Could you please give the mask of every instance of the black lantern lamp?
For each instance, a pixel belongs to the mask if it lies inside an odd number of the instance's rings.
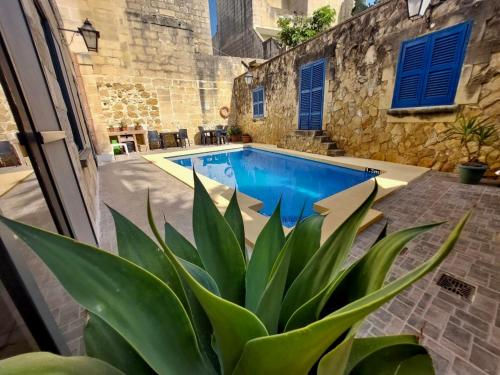
[[[429,5],[430,4],[430,0],[407,0],[408,10],[408,14],[410,19],[414,19],[419,18],[424,16],[425,12]]]
[[[100,32],[96,30],[88,19],[86,19],[83,24],[82,27],[78,28],[78,32],[82,35],[88,50],[89,51],[98,52],[98,40],[100,36]]]
[[[60,30],[67,31],[79,34],[83,37],[85,43],[88,50],[94,52],[98,52],[98,40],[100,36],[100,32],[96,30],[88,19],[85,19],[83,25],[76,30],[60,28]]]

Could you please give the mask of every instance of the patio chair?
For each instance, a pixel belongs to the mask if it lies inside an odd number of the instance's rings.
[[[217,125],[216,124],[215,129],[219,130],[222,130],[223,129],[223,125]]]
[[[218,145],[227,144],[228,142],[227,138],[227,134],[224,130],[220,129],[217,129],[215,133],[217,142]]]
[[[179,129],[177,134],[175,136],[175,140],[178,147],[186,147],[186,140],[187,142],[187,143],[190,147],[190,141],[189,141],[187,129]]]
[[[198,126],[198,127],[200,134],[201,144],[205,145],[210,143],[210,137],[206,135],[206,131],[203,126]]]
[[[148,131],[148,136],[149,146],[151,150],[156,149],[160,149],[161,147],[161,142],[158,131],[154,130],[155,131]]]

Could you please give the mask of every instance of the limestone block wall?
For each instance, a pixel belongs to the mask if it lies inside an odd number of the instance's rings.
[[[89,18],[100,34],[98,53],[88,53],[78,35],[71,43],[70,48],[76,54],[95,129],[96,147],[99,153],[110,151],[107,127],[122,123],[139,123],[153,129],[164,129],[187,128],[190,138],[194,139],[199,125],[225,122],[219,115],[220,106],[230,106],[233,78],[244,72],[241,59],[213,55],[209,26],[208,0],[117,0],[112,2],[105,0],[56,0],[66,28],[77,28],[85,18]],[[66,37],[70,42],[72,37],[69,32]]]
[[[231,122],[240,125],[253,136],[255,141],[276,144],[288,133],[297,128],[299,70],[301,65],[324,57],[327,63],[323,125],[328,134],[348,155],[423,166],[451,172],[459,162],[465,161],[465,153],[455,141],[441,142],[443,131],[461,115],[485,115],[500,128],[500,36],[498,32],[500,24],[500,3],[493,1],[480,2],[449,0],[442,2],[435,1],[426,18],[413,21],[407,19],[406,0],[389,0],[343,23],[323,34],[255,68],[253,86],[247,87],[242,76],[236,79],[233,94]],[[466,20],[473,20],[473,26],[455,100],[456,108],[451,112],[420,113],[396,115],[390,112],[400,45],[402,41],[456,24]],[[265,90],[265,118],[254,121],[252,117],[251,89],[262,85]],[[500,168],[500,140],[496,140],[482,150],[481,160],[488,162],[491,169]]]
[[[2,87],[0,85],[0,141],[5,140],[10,140],[14,138],[17,131],[17,127],[15,122],[4,92]]]

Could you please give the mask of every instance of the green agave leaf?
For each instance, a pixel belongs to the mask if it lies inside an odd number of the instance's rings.
[[[354,339],[348,362],[345,370],[347,374],[355,367],[369,356],[382,349],[404,344],[418,344],[418,340],[416,336],[412,335],[397,335],[393,336],[372,337],[362,338],[358,338]]]
[[[322,312],[317,311],[316,318],[325,316],[341,307],[374,291],[381,288],[388,272],[399,253],[407,244],[417,236],[430,230],[443,223],[434,223],[406,229],[395,232],[378,241],[349,271],[347,274],[334,289],[326,292],[323,296],[319,306]]]
[[[194,196],[193,221],[193,228],[196,245],[205,269],[213,278],[216,282],[223,297],[240,305],[243,305],[245,293],[245,271],[246,265],[240,245],[231,228],[214,204],[205,188],[193,170],[194,185],[195,189]]]
[[[303,328],[276,335],[253,339],[246,344],[243,353],[233,373],[237,374],[276,373],[286,373],[287,375],[307,373],[334,341],[354,324],[385,303],[407,287],[438,266],[449,253],[455,244],[462,229],[471,213],[467,213],[457,225],[447,239],[434,256],[415,269],[399,279],[368,295],[338,310],[324,318]]]
[[[246,290],[245,307],[250,310],[255,312],[269,279],[273,265],[277,257],[285,243],[285,238],[281,221],[280,213],[281,199],[280,199],[273,213],[258,236],[253,249],[252,255],[249,261],[246,276]]]
[[[88,245],[76,241],[72,239],[0,217],[0,220],[19,236],[45,263],[73,298],[81,305],[104,320],[127,341],[157,373],[210,373],[210,369],[206,366],[198,347],[191,323],[181,302],[172,290],[157,277],[129,261]]]
[[[372,192],[362,204],[324,243],[314,254],[304,268],[293,282],[287,292],[284,299],[280,319],[280,326],[283,327],[297,309],[312,298],[333,280],[339,273],[352,246],[356,235],[364,217],[370,208],[377,194],[378,188],[376,181]]]
[[[355,300],[381,287],[390,268],[396,257],[406,244],[418,235],[432,229],[441,223],[436,223],[402,230],[391,234],[382,239],[380,235],[370,250],[360,259],[340,274],[326,287],[298,309],[294,313],[287,323],[285,329],[287,331],[302,327]]]
[[[191,263],[183,259],[178,257],[178,261],[193,278],[201,285],[206,289],[215,295],[220,296],[220,292],[216,283],[210,275],[203,269],[194,264]]]
[[[86,375],[90,374],[97,375],[125,375],[121,371],[98,359],[80,356],[64,357],[44,352],[37,352],[19,355],[0,361],[0,373],[3,375],[52,375],[56,374],[61,375]]]
[[[85,348],[87,356],[99,359],[126,373],[135,374],[153,374],[155,373],[137,353],[132,346],[103,320],[94,314],[90,314],[90,318],[85,327],[84,334]]]
[[[367,357],[346,374],[353,375],[370,375],[374,374],[381,375],[393,375],[397,374],[398,370],[402,365],[407,368],[408,363],[405,365],[404,363],[411,359],[411,364],[415,364],[418,366],[412,369],[406,374],[419,375],[430,375],[434,373],[432,362],[425,349],[421,345],[415,344],[399,344],[377,350],[372,354]]]
[[[354,334],[349,334],[342,342],[329,352],[322,357],[318,365],[317,375],[345,375],[352,348],[354,341]]]
[[[123,258],[127,259],[150,272],[166,283],[174,292],[183,304],[191,320],[201,352],[207,359],[211,359],[213,365],[218,365],[210,343],[212,331],[211,326],[206,315],[188,286],[184,286],[175,268],[160,247],[138,227],[117,211],[109,207],[115,223],[119,254]],[[197,252],[187,240],[174,229],[166,229],[173,244],[179,246],[179,252],[198,262]],[[216,284],[206,271],[191,263],[183,260],[186,267],[193,277],[215,293],[219,294]],[[191,293],[188,298],[187,293]]]
[[[300,262],[299,256],[307,256],[308,249],[311,245],[311,241],[320,240],[313,237],[317,234],[318,224],[321,228],[322,219],[318,220],[318,216],[311,216],[299,222],[292,231],[283,248],[278,255],[271,271],[270,279],[263,293],[257,309],[257,315],[265,325],[269,333],[274,335],[278,330],[278,324],[281,307],[281,303],[285,292],[286,284],[288,278],[292,260],[295,260],[297,267]]]
[[[287,278],[286,289],[290,286],[297,276],[303,269],[309,260],[320,247],[321,231],[325,216],[319,215],[314,215],[302,220],[300,238],[300,246],[294,246],[291,256],[290,265]]]
[[[174,253],[177,256],[199,267],[204,268],[198,252],[196,248],[180,233],[171,225],[166,221],[164,226],[165,234],[165,242]]]
[[[419,355],[415,355],[400,363],[394,374],[397,375],[404,375],[408,374],[417,375],[431,375],[435,374],[431,357],[427,354],[423,354]]]
[[[167,284],[181,301],[188,312],[189,306],[179,276],[174,268],[159,246],[147,235],[138,227],[117,211],[108,206],[113,218],[115,224],[118,250],[119,256],[143,268],[154,275]]]
[[[225,374],[231,374],[237,362],[246,343],[250,340],[254,338],[268,335],[265,327],[262,323],[254,314],[242,307],[234,303],[220,297],[203,287],[183,266],[179,260],[168,247],[164,242],[157,229],[153,219],[150,203],[148,198],[148,218],[152,231],[166,254],[176,268],[179,274],[189,286],[208,316],[213,328],[219,355],[221,360],[222,372]]]
[[[238,203],[236,189],[232,196],[228,206],[225,212],[224,217],[231,228],[238,241],[244,258],[247,259],[245,240],[245,234],[243,220],[240,209]]]

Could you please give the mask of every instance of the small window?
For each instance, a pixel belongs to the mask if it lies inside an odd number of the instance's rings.
[[[253,117],[256,118],[260,118],[264,117],[264,88],[260,87],[254,90],[253,91]]]
[[[454,104],[455,96],[471,26],[471,22],[466,22],[412,40],[404,41],[401,47],[392,107],[397,108],[445,105]]]

